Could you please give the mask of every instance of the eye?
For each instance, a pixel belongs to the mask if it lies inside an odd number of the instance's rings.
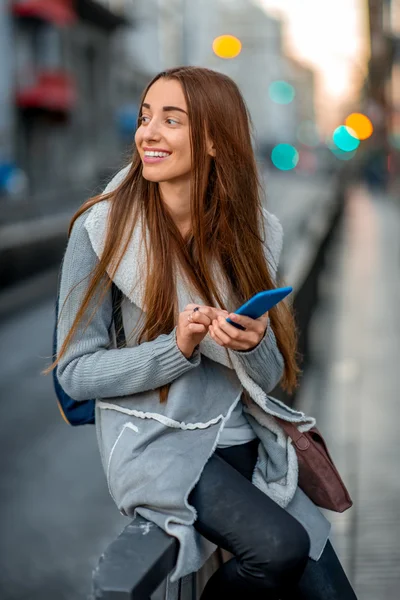
[[[142,124],[145,124],[149,122],[150,119],[151,118],[145,115],[141,115],[139,118],[139,122]]]
[[[179,124],[179,121],[176,120],[172,118],[167,118],[166,121],[168,124],[175,125]]]

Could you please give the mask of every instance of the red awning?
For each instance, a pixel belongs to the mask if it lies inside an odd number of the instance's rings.
[[[13,12],[16,16],[35,18],[51,22],[57,25],[69,25],[75,22],[78,19],[73,6],[73,0],[17,0],[13,5]]]
[[[69,112],[73,107],[76,101],[76,90],[74,82],[66,73],[43,73],[39,75],[35,84],[18,92],[16,100],[17,104],[20,108],[35,108],[55,112]]]

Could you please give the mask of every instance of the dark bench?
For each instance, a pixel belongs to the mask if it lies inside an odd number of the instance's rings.
[[[157,526],[141,517],[137,516],[108,547],[101,557],[98,565],[93,575],[93,598],[105,600],[127,600],[132,598],[142,600],[150,598],[172,570],[175,564],[178,548],[178,543],[176,539],[169,536]]]
[[[162,600],[166,599],[167,578],[173,569],[176,561],[178,549],[178,543],[176,539],[169,536],[156,525],[139,516],[137,516],[108,547],[100,559],[98,565],[93,574],[93,586],[91,600],[123,600],[127,599],[142,600]],[[175,584],[168,583],[168,600],[196,600],[200,594],[207,580],[223,561],[229,559],[231,555],[221,550],[217,549],[200,571],[184,577]]]

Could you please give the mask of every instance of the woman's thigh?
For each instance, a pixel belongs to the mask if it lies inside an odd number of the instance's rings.
[[[308,536],[302,526],[291,516],[252,484],[251,479],[257,456],[257,443],[252,442],[245,445],[218,450],[208,462],[197,485],[190,496],[190,501],[196,508],[198,517],[195,527],[207,538],[252,566],[264,561],[270,569],[275,570],[278,576],[274,581],[280,581],[279,573],[286,569],[291,570],[291,562],[308,553]],[[293,600],[356,600],[356,596],[335,552],[329,540],[319,561],[308,559],[301,568],[302,574],[297,585],[287,594],[282,590],[282,598]]]
[[[200,479],[190,496],[189,501],[196,508],[197,514],[196,529],[209,540],[230,552],[240,559],[258,563],[262,561],[271,565],[278,564],[290,564],[291,560],[298,561],[300,556],[308,555],[309,543],[308,534],[298,521],[252,484],[249,479],[255,464],[255,456],[251,467],[251,444],[247,444],[242,447],[235,447],[216,452],[206,464]]]

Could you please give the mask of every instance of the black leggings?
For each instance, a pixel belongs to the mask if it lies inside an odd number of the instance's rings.
[[[202,535],[222,548],[232,553],[234,557],[219,568],[209,580],[200,600],[219,600],[223,598],[248,600],[356,600],[355,594],[329,541],[318,562],[308,558],[310,541],[307,532],[299,522],[251,483],[251,479],[257,456],[258,439],[246,444],[217,450],[207,463],[199,481],[190,496],[189,501],[197,510],[196,528]]]

